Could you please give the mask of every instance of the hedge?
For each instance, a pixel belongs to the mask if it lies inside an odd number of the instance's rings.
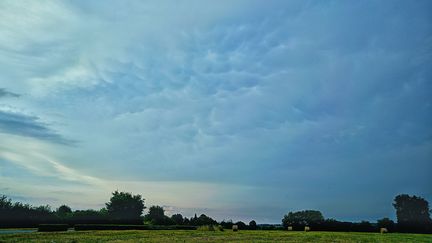
[[[38,231],[41,232],[45,232],[62,231],[67,231],[69,227],[69,225],[67,224],[39,224],[38,227]]]

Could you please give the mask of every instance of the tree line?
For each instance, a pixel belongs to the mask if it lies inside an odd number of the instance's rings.
[[[395,196],[393,206],[396,211],[397,223],[388,218],[383,218],[376,221],[376,223],[372,223],[368,221],[363,221],[356,223],[339,221],[335,219],[325,219],[320,211],[312,210],[307,210],[295,212],[290,212],[283,217],[282,224],[284,228],[290,227],[294,230],[302,230],[305,226],[309,226],[311,229],[319,231],[347,231],[370,232],[377,232],[380,228],[384,228],[389,232],[402,232],[425,233],[432,233],[432,220],[430,217],[429,203],[423,198],[404,194]]]
[[[230,228],[235,224],[240,229],[286,229],[290,227],[294,230],[303,230],[305,226],[309,226],[312,230],[376,232],[380,228],[385,228],[391,232],[407,232],[432,233],[432,222],[428,202],[420,197],[402,194],[395,197],[393,205],[396,211],[397,223],[388,218],[379,219],[375,224],[364,220],[358,223],[340,221],[333,219],[325,219],[322,213],[316,210],[306,210],[287,213],[282,220],[282,226],[268,225],[259,225],[253,220],[247,224],[241,221],[234,222],[230,220],[218,222],[205,214],[188,218],[180,214],[166,215],[163,207],[155,205],[149,207],[147,214],[143,215],[145,207],[145,200],[141,195],[124,192],[114,191],[109,201],[105,203],[105,207],[99,210],[72,210],[68,205],[63,205],[54,210],[48,205],[37,207],[19,202],[14,202],[6,196],[0,196],[0,227],[36,227],[40,224],[67,224],[71,226],[78,224],[107,224],[156,225],[180,225],[189,226],[220,225],[225,228]]]
[[[36,207],[29,204],[24,204],[20,202],[14,202],[5,195],[0,196],[0,227],[36,227],[40,224],[68,224],[72,226],[78,224],[125,224],[140,225],[144,224],[153,225],[187,225],[191,226],[214,225],[218,225],[218,222],[205,214],[198,216],[196,214],[191,218],[184,217],[180,214],[175,214],[170,217],[166,215],[163,207],[155,205],[150,207],[147,214],[142,215],[145,208],[144,200],[141,195],[134,195],[128,192],[124,192],[114,191],[109,201],[105,203],[105,207],[99,210],[87,209],[89,210],[77,210],[73,211],[68,205],[62,205],[53,211],[49,205],[40,206]],[[235,224],[230,221],[220,223],[223,225]],[[237,223],[244,224],[241,221]]]

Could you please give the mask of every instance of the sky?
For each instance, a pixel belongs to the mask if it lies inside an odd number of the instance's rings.
[[[400,193],[414,194],[432,200],[432,1],[403,1],[252,1],[233,0],[211,1],[22,1],[0,1],[0,192],[16,200],[36,205],[49,204],[54,208],[65,203],[74,209],[103,208],[114,189],[144,195],[146,206],[163,205],[168,214],[181,213],[185,216],[204,213],[216,219],[255,220],[259,223],[280,223],[283,215],[291,211],[310,209],[320,210],[326,218],[355,221],[396,217],[391,201]]]

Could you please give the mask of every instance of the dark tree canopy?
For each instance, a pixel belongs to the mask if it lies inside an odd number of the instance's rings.
[[[149,221],[153,224],[158,225],[164,224],[164,220],[165,216],[163,207],[159,206],[155,205],[157,206],[151,206],[148,213],[145,217],[146,222],[147,221]]]
[[[395,197],[393,205],[396,210],[396,213],[398,224],[405,225],[422,225],[431,223],[429,208],[428,202],[424,199],[420,197],[414,196],[410,196],[406,194],[402,194]]]
[[[378,228],[386,228],[390,231],[393,231],[395,226],[394,221],[388,218],[384,218],[377,220],[377,224]]]
[[[249,222],[249,229],[254,230],[257,228],[257,224],[255,220],[253,220]]]
[[[16,226],[27,225],[31,227],[36,223],[43,223],[51,221],[56,218],[53,213],[49,205],[39,206],[35,207],[28,204],[24,204],[20,202],[14,202],[10,199],[4,195],[0,195],[0,227],[5,226]]]
[[[111,196],[110,202],[106,203],[106,208],[110,216],[115,219],[126,220],[132,220],[139,219],[142,213],[145,208],[144,204],[144,200],[141,195],[133,195],[127,192],[122,192],[114,191]]]
[[[171,220],[177,225],[182,225],[184,222],[183,216],[180,214],[175,214],[171,216]]]
[[[292,225],[308,225],[321,222],[324,221],[324,217],[320,211],[312,210],[305,210],[303,211],[293,212],[289,212],[287,215],[286,214],[282,220],[283,226],[286,227]]]
[[[72,211],[70,207],[66,205],[63,205],[59,207],[56,211],[57,215],[60,217],[65,217],[72,214]]]
[[[242,230],[247,229],[247,225],[243,222],[242,221],[238,221],[235,223],[238,227],[238,229]]]
[[[165,215],[165,211],[164,211],[163,207],[155,205],[156,206],[152,206],[149,208],[149,212],[146,216],[145,214],[144,220],[148,223],[155,225],[169,225],[176,224],[176,222],[171,218]],[[174,218],[178,218],[176,215]]]
[[[208,216],[204,214],[201,214],[198,218],[196,214],[195,215],[194,217],[190,219],[190,225],[200,226],[205,225],[216,225],[218,224],[217,221]]]

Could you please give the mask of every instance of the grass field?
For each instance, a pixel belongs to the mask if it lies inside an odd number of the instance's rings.
[[[244,231],[234,232],[230,231],[218,232],[174,230],[156,230],[152,231],[100,231],[40,233],[4,234],[0,236],[0,242],[41,242],[56,243],[65,242],[69,243],[76,242],[111,242],[115,243],[130,242],[229,242],[414,242],[432,242],[432,235],[410,234],[403,234],[393,233],[389,234],[367,233],[351,233],[329,232],[298,232],[276,231]]]

